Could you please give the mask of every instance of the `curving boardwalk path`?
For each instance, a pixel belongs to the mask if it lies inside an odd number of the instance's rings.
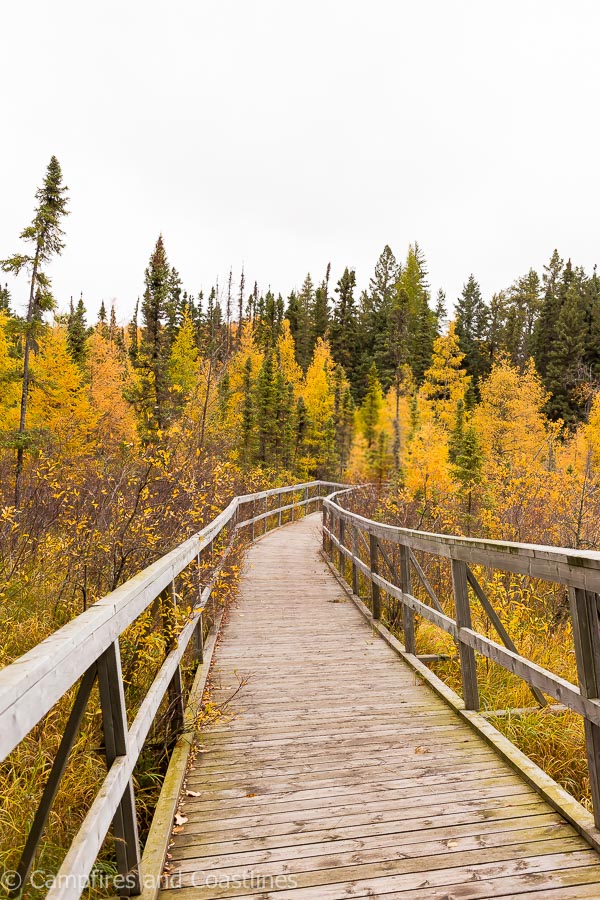
[[[233,696],[226,716],[202,735],[182,806],[186,821],[172,837],[169,888],[160,892],[163,900],[197,900],[244,896],[290,900],[329,900],[362,897],[443,900],[498,897],[547,900],[600,897],[600,858],[576,832],[438,698],[367,624],[320,557],[319,517],[314,515],[272,533],[254,544],[247,553],[237,605],[231,610],[215,655],[211,677],[213,701],[220,703]]]

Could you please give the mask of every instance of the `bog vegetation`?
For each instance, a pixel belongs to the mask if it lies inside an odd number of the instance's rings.
[[[357,292],[355,271],[347,267],[335,281],[328,270],[285,296],[246,283],[243,272],[204,293],[185,288],[160,235],[139,278],[144,288],[131,321],[122,322],[123,311],[102,303],[96,320],[82,296],[65,310],[51,295],[51,259],[61,252],[69,197],[54,157],[38,192],[33,219],[21,235],[22,250],[2,262],[5,271],[18,274],[19,293],[0,288],[0,664],[6,664],[211,519],[235,493],[313,478],[373,482],[379,489],[363,508],[393,523],[428,530],[600,550],[600,279],[553,252],[542,273],[531,270],[486,301],[469,273],[449,322],[443,293],[430,297],[425,256],[416,242],[401,261],[385,246],[366,290]],[[525,577],[479,574],[519,650],[561,675],[575,679],[567,596]],[[518,744],[585,802],[588,788],[582,733],[576,716],[533,713],[523,718],[498,722]],[[23,744],[26,777],[5,768],[1,786],[6,801],[1,827],[6,862],[27,825],[23,813],[55,751],[61,720],[59,710]],[[60,801],[43,852],[54,866],[66,839],[63,810],[85,806],[102,766],[97,712],[92,711],[76,753],[87,774],[65,784],[71,796]],[[503,671],[482,660],[480,678],[484,704],[493,709],[532,706],[527,689]],[[145,654],[161,654],[150,622],[144,622],[124,650],[129,691],[138,691]],[[436,669],[458,689],[454,645],[425,622],[416,633],[420,652],[444,652],[451,658]],[[152,793],[160,766],[148,759],[136,777]],[[421,560],[431,580],[449,597],[444,573]]]

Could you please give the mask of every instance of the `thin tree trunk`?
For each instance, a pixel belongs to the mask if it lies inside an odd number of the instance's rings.
[[[212,370],[212,354],[209,358],[209,367],[207,377],[207,382],[205,399],[203,407],[201,426],[200,444],[200,448],[202,448],[204,444],[205,429],[211,382]]]
[[[15,508],[20,508],[21,502],[24,455],[22,436],[25,432],[30,374],[30,356],[31,344],[30,331],[33,320],[35,304],[35,288],[39,263],[39,256],[40,250],[38,241],[32,272],[28,309],[26,321],[27,325],[25,339],[23,365],[23,375],[19,425],[19,443],[17,449],[17,454],[15,472]]]

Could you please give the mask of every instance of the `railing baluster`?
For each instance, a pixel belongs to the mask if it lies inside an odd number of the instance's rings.
[[[281,510],[282,502],[282,495],[280,492],[278,495],[278,526],[279,528],[282,524],[282,514]]]
[[[169,707],[169,731],[176,734],[183,725],[185,708],[184,703],[181,668],[179,664],[168,687]],[[166,634],[166,656],[176,644],[177,640],[175,632],[176,628],[176,609],[177,605],[176,598],[175,582],[173,581],[168,589],[164,590],[161,596],[161,603],[163,618],[163,624]]]
[[[116,758],[127,755],[127,734],[128,730],[119,645],[117,640],[102,655],[98,660],[98,678],[102,712],[107,768],[111,767]],[[127,878],[131,886],[124,893],[134,895],[141,893],[140,870],[140,855],[133,783],[130,778],[113,821],[118,872]]]
[[[596,699],[600,697],[600,642],[599,619],[599,595],[593,592],[577,588],[569,591],[575,650],[579,685],[582,696]],[[600,829],[600,727],[584,718],[586,748],[595,826]]]
[[[403,604],[403,629],[405,648],[407,653],[416,654],[415,623],[415,614],[413,610],[407,606]],[[409,547],[401,544],[399,547],[400,561],[400,585],[402,592],[411,596],[412,592],[410,566],[410,556]]]
[[[370,565],[371,574],[375,575],[379,574],[378,561],[378,541],[375,535],[369,533]],[[379,586],[373,581],[371,581],[372,615],[375,620],[381,619],[381,595]]]
[[[456,620],[459,631],[459,651],[464,700],[466,709],[473,710],[479,710],[479,696],[477,678],[475,651],[460,640],[460,628],[471,628],[471,614],[469,601],[466,563],[460,560],[452,559],[452,575],[453,587],[456,610]]]
[[[359,590],[358,567],[353,557],[352,565],[352,590],[355,595],[359,597]],[[352,525],[352,552],[354,557],[358,558],[358,529],[356,525]]]
[[[41,838],[68,762],[69,755],[77,736],[97,673],[97,667],[95,662],[83,676],[55,758],[38,807],[19,863],[16,868],[15,888],[11,893],[17,896],[21,893],[21,886],[26,883]]]
[[[204,637],[203,614],[202,609],[198,615],[198,622],[195,631],[195,640],[194,653],[196,661],[201,664],[204,660]],[[202,554],[198,553],[197,558],[198,580],[198,598],[201,603],[203,586],[202,585]]]
[[[340,546],[338,552],[338,567],[341,577],[345,578],[345,556],[342,548],[345,547],[345,523],[343,517],[340,517],[338,526],[339,532],[339,538]]]

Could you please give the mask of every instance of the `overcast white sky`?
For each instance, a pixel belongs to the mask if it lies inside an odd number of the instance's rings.
[[[52,153],[59,157],[70,192],[72,213],[66,221],[66,250],[50,269],[60,306],[82,293],[93,316],[102,300],[116,299],[120,320],[128,317],[143,286],[143,271],[160,230],[171,262],[179,269],[186,287],[195,292],[245,265],[247,281],[285,293],[301,283],[307,270],[320,279],[329,260],[336,280],[346,265],[356,267],[359,284],[365,286],[385,242],[401,257],[416,238],[427,256],[433,293],[442,286],[452,301],[472,271],[488,296],[534,266],[540,271],[554,247],[588,269],[600,258],[598,242],[599,178],[600,4],[581,0],[476,0],[360,0],[303,0],[302,4],[273,0],[169,0],[107,0],[94,4],[71,0],[3,4],[1,74],[0,258],[19,248],[18,233],[31,218],[35,193]],[[25,277],[10,285],[17,305],[26,297]]]

